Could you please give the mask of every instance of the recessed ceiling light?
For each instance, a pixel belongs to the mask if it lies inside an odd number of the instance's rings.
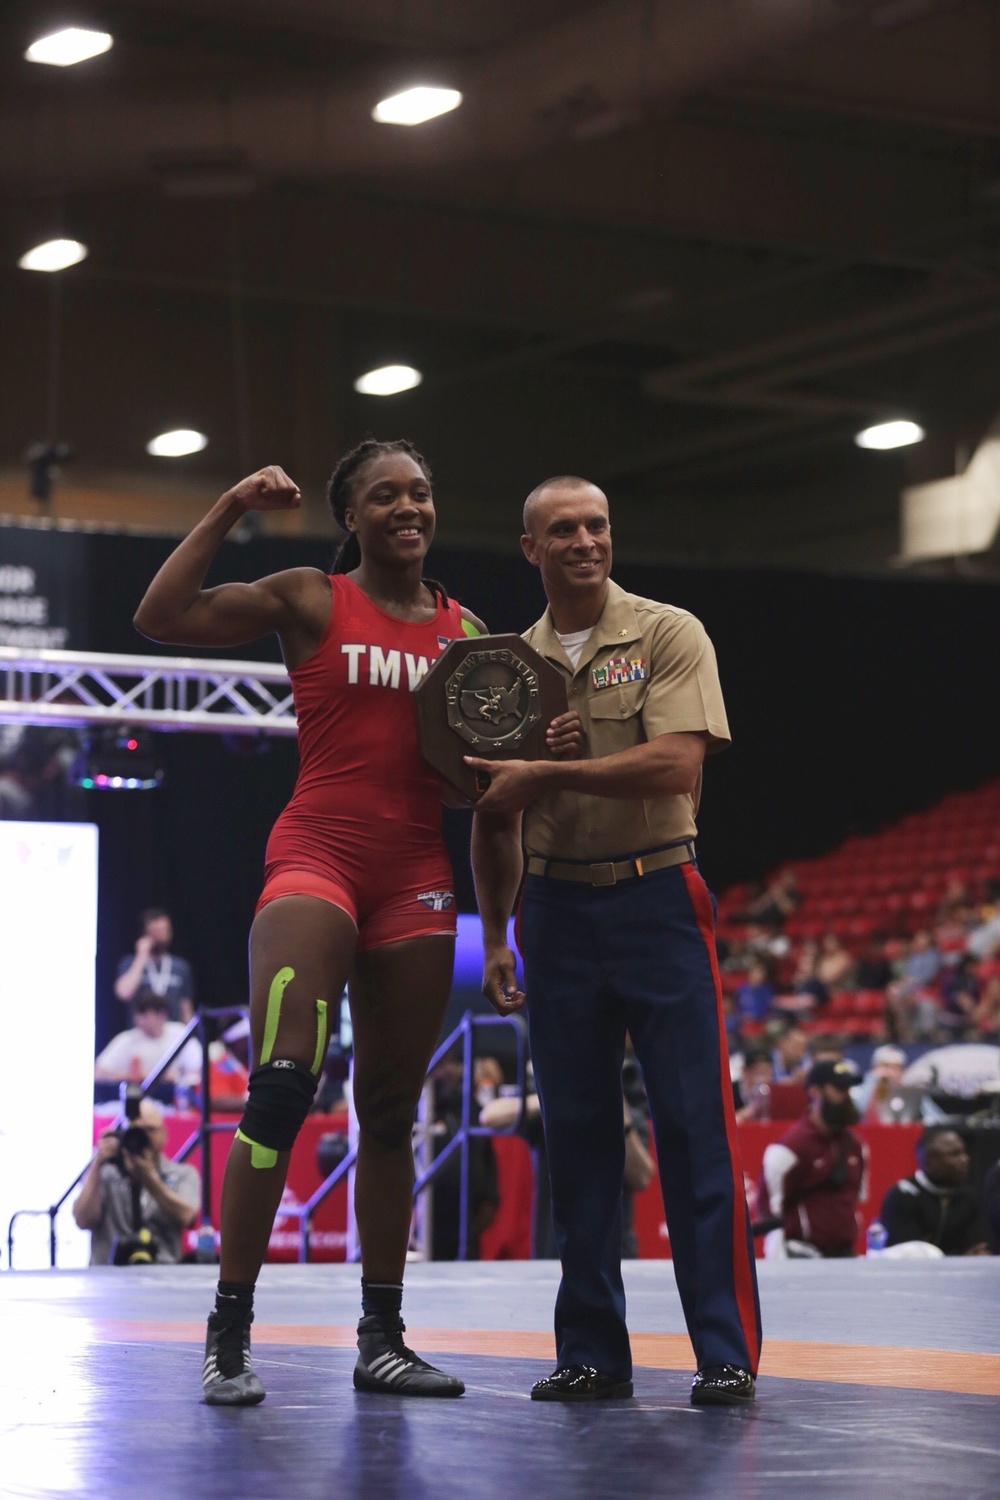
[[[417,86],[383,100],[373,108],[372,117],[378,122],[414,126],[453,110],[462,103],[462,94],[457,90],[437,87]]]
[[[59,238],[37,245],[22,256],[18,263],[22,269],[34,271],[54,272],[64,269],[80,262],[88,255],[88,248],[76,240]]]
[[[64,67],[76,64],[108,51],[113,44],[113,37],[105,32],[74,28],[68,28],[39,39],[30,45],[24,55],[27,61]]]
[[[897,419],[883,422],[873,425],[857,433],[854,440],[859,447],[875,450],[889,450],[917,443],[925,437],[925,431],[914,421]]]
[[[147,445],[147,452],[153,456],[174,457],[183,456],[201,451],[206,447],[208,439],[203,433],[189,429],[178,429],[163,433],[152,439]]]
[[[354,380],[354,389],[363,395],[387,396],[412,389],[421,383],[423,377],[420,371],[406,365],[389,365],[371,370]]]

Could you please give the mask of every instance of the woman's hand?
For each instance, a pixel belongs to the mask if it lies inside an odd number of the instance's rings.
[[[546,732],[546,745],[556,759],[581,759],[584,753],[586,738],[581,718],[574,710],[553,718]]]
[[[301,505],[301,494],[299,488],[280,466],[270,465],[245,478],[227,492],[227,497],[236,501],[247,510],[260,511],[289,510],[297,508]]]

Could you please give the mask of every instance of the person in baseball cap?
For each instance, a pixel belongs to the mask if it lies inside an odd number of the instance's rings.
[[[764,1154],[758,1198],[778,1225],[766,1236],[765,1253],[768,1257],[790,1255],[805,1258],[847,1257],[853,1255],[857,1233],[856,1208],[864,1171],[864,1147],[850,1127],[860,1119],[850,1091],[862,1081],[854,1062],[841,1058],[824,1058],[814,1062],[806,1078],[808,1105],[806,1113],[780,1140],[769,1145]]]
[[[854,1063],[848,1059],[822,1059],[815,1062],[810,1069],[806,1079],[806,1089],[821,1089],[828,1087],[845,1093],[862,1082],[862,1076]]]

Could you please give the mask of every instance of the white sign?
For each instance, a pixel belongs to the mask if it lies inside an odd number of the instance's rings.
[[[14,1211],[25,1208],[44,1209],[59,1198],[92,1154],[98,830],[94,825],[0,821],[0,1229],[3,1265],[7,1258],[7,1228]],[[48,1219],[21,1219],[15,1230],[14,1269],[48,1266]],[[89,1259],[89,1236],[76,1229],[70,1210],[71,1198],[57,1219],[57,1264],[61,1267],[86,1265]]]

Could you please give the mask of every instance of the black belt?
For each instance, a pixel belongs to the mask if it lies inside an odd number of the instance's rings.
[[[609,886],[666,868],[692,862],[694,858],[694,844],[685,842],[671,847],[617,860],[589,863],[560,861],[539,856],[528,856],[527,873],[553,879],[580,882],[596,886]]]

